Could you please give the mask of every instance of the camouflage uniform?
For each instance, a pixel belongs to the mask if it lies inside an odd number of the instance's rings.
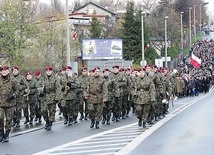
[[[80,75],[78,78],[81,85],[79,97],[80,102],[79,105],[79,109],[80,115],[81,113],[80,120],[81,120],[85,117],[85,120],[87,120],[87,116],[89,112],[88,113],[89,109],[88,111],[88,105],[87,101],[83,96],[83,90],[86,86],[89,80],[89,76],[87,75]],[[85,112],[85,116],[84,115]]]
[[[0,141],[4,140],[4,142],[8,142],[9,140],[9,133],[11,129],[12,118],[12,114],[13,108],[15,102],[11,101],[15,98],[16,95],[17,97],[20,89],[20,87],[17,81],[13,78],[11,78],[9,74],[5,76],[2,76],[1,74],[0,81]],[[9,70],[9,66],[5,66],[1,68],[4,70]],[[5,118],[6,120],[6,124],[4,124]]]
[[[172,95],[172,84],[170,80],[170,76],[171,75],[167,74],[163,76],[163,80],[164,84],[165,88],[164,86],[165,89],[164,98],[168,101],[161,104],[163,104],[162,108],[163,107],[161,112],[162,116],[166,116],[164,115],[167,114],[169,106],[169,102],[170,98]]]
[[[155,92],[155,88],[154,84],[150,78],[149,80],[149,77],[145,75],[144,77],[138,77],[137,80],[135,89],[136,91],[134,97],[136,99],[134,99],[137,116],[137,117],[139,120],[138,126],[142,126],[142,122],[143,120],[143,125],[144,129],[146,127],[146,123],[148,119],[149,111],[151,106],[151,102],[154,102],[155,100],[156,95]]]
[[[64,124],[67,124],[67,122],[69,126],[72,125],[73,120],[76,124],[77,123],[76,118],[77,120],[78,112],[78,104],[76,102],[77,92],[80,86],[80,84],[76,76],[71,76],[73,77],[67,76],[67,79],[63,85],[65,86],[62,88],[63,94],[63,101],[61,106],[63,107],[63,115],[65,119]]]
[[[103,78],[99,75],[100,76],[96,76],[89,78],[89,82],[86,88],[84,88],[84,95],[88,100],[89,117],[91,120],[91,126],[89,127],[93,128],[95,123],[96,123],[96,127],[98,130],[99,126],[99,121],[100,123],[103,107],[103,100],[108,98],[108,89],[106,83],[105,83]]]
[[[53,121],[55,120],[56,106],[56,105],[61,99],[62,98],[61,89],[60,83],[58,78],[52,74],[50,76],[46,75],[44,78],[44,85],[45,101],[46,101],[45,103],[41,105],[42,111],[42,115],[44,119],[46,122],[45,129],[50,130],[51,130]],[[46,70],[52,70],[52,68],[50,67],[48,68],[47,66]]]
[[[66,86],[63,84],[65,84],[67,80],[67,76],[65,72],[64,74],[60,74],[59,79],[60,79],[60,83],[61,87],[62,87]],[[59,111],[60,109],[59,114],[59,116],[62,112],[63,114],[64,108],[64,106],[63,108],[61,104],[63,104],[61,103],[66,101],[62,101],[65,99],[61,98],[63,99],[58,103]],[[65,68],[62,69],[65,70]]]
[[[41,109],[41,105],[45,103],[45,99],[44,88],[44,77],[40,76],[40,78],[36,78],[36,79],[38,86],[37,102],[36,110],[35,112],[36,116],[35,121],[39,120],[37,121],[41,122],[41,118],[42,114]]]
[[[26,123],[30,122],[31,125],[33,120],[33,119],[35,116],[35,112],[37,100],[37,90],[38,86],[37,82],[33,79],[29,80],[26,80],[27,84],[27,89],[28,89],[31,91],[27,94],[25,94],[25,102],[23,106],[24,117],[26,118],[25,124],[28,124]],[[29,114],[29,109],[30,111],[30,115]],[[29,119],[29,115],[30,117],[30,121]]]
[[[150,72],[150,74],[148,76],[153,82],[155,86],[156,94],[156,101],[154,102],[152,102],[150,111],[149,118],[149,123],[152,124],[153,124],[155,118],[156,122],[159,115],[161,112],[162,101],[164,98],[164,93],[163,82],[161,78],[161,74],[157,72]]]
[[[122,109],[123,95],[123,87],[126,86],[127,86],[127,80],[124,75],[123,75],[119,72],[117,73],[115,73],[111,74],[111,79],[118,85],[120,92],[120,93],[119,97],[116,97],[114,102],[112,111],[113,113],[112,121],[114,121],[116,117],[116,120],[118,122],[119,122],[119,118],[121,114]]]
[[[15,80],[19,83],[20,86],[19,95],[15,100],[16,103],[14,107],[13,120],[13,126],[20,127],[20,121],[22,118],[22,110],[24,103],[24,91],[27,87],[26,81],[24,77],[19,74],[20,75],[14,76]]]
[[[105,120],[107,125],[111,124],[110,123],[110,119],[113,105],[113,103],[115,99],[115,97],[119,97],[120,95],[120,91],[118,85],[112,80],[111,80],[110,76],[104,76],[104,81],[106,86],[107,84],[108,92],[108,98],[107,102],[104,102],[103,113],[103,119],[102,124],[105,124]]]

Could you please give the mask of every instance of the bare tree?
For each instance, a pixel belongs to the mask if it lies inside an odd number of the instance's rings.
[[[139,5],[143,7],[143,9],[154,10],[152,9],[156,8],[157,4],[158,4],[158,0],[140,0],[142,1],[138,3],[141,3]]]

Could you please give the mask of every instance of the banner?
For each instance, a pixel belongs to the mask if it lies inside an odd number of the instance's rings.
[[[193,54],[192,53],[191,60],[191,64],[196,67],[199,68],[200,68],[201,64],[201,59],[200,59],[196,56]]]
[[[107,59],[105,60],[114,59],[123,59],[123,43],[122,39],[83,39],[82,44],[82,59],[85,60],[98,60]]]

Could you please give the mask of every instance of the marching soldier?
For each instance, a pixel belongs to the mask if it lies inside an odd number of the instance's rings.
[[[12,116],[14,103],[13,101],[18,95],[20,89],[19,86],[18,82],[13,78],[10,77],[9,72],[10,74],[9,67],[7,66],[3,66],[2,69],[2,71],[0,79],[0,141],[7,142],[9,141],[9,134],[11,130]],[[5,119],[6,121],[4,125],[4,123]]]
[[[99,123],[101,119],[102,112],[103,106],[103,102],[106,102],[107,100],[108,94],[108,90],[107,86],[104,81],[104,80],[100,75],[100,68],[98,67],[97,66],[94,70],[94,76],[89,79],[89,82],[86,88],[84,88],[84,95],[87,100],[88,100],[89,114],[89,118],[91,119],[91,123],[90,128],[93,128],[95,124],[96,129],[99,129]]]
[[[113,113],[112,121],[115,121],[116,118],[116,122],[119,122],[120,115],[121,115],[122,108],[123,94],[123,87],[127,85],[127,80],[124,75],[122,75],[119,71],[119,67],[120,66],[116,65],[114,66],[113,67],[113,74],[111,76],[112,80],[116,82],[115,83],[118,85],[120,92],[120,96],[115,98],[115,101],[114,102],[112,111]]]
[[[84,119],[87,120],[88,114],[88,110],[87,101],[83,96],[83,87],[84,89],[87,85],[88,79],[89,81],[89,76],[87,74],[87,69],[88,68],[84,67],[81,69],[82,75],[81,74],[78,78],[81,86],[80,91],[81,91],[79,95],[80,95],[79,98],[80,102],[79,107],[79,111],[81,115],[79,119],[80,120]],[[85,112],[85,117],[84,115]]]
[[[143,124],[143,128],[146,128],[146,123],[148,119],[149,113],[149,111],[151,107],[151,102],[154,102],[155,100],[156,95],[155,92],[155,88],[154,84],[150,78],[146,75],[145,68],[144,68],[140,70],[140,75],[137,79],[137,84],[136,82],[135,90],[134,99],[137,116],[137,117],[139,120],[138,125],[141,127]]]
[[[108,91],[108,99],[105,103],[104,101],[103,113],[103,117],[102,124],[105,124],[105,121],[107,125],[110,125],[110,120],[112,108],[114,99],[116,98],[114,97],[119,97],[120,95],[119,88],[117,84],[112,80],[111,79],[110,74],[110,70],[108,69],[106,69],[103,71],[105,84],[107,85]]]
[[[80,86],[79,82],[76,76],[72,76],[68,73],[70,72],[72,68],[69,65],[66,71],[66,81],[64,81],[64,87],[62,88],[63,96],[63,100],[64,102],[62,103],[63,111],[63,115],[65,119],[64,123],[65,125],[68,124],[68,126],[71,126],[73,122],[76,123],[77,123],[78,109],[78,105],[77,107],[76,102],[77,90]]]
[[[45,70],[46,70],[46,75],[44,78],[44,83],[45,101],[46,101],[45,103],[41,105],[42,110],[42,114],[44,119],[46,122],[45,129],[47,130],[51,130],[52,128],[52,124],[55,119],[56,108],[56,104],[60,101],[62,97],[61,96],[61,90],[60,83],[56,76],[53,75],[53,67],[51,66],[47,66]]]
[[[36,81],[33,78],[31,73],[29,72],[27,72],[25,78],[26,76],[27,88],[26,90],[25,88],[25,95],[24,93],[25,98],[25,102],[23,106],[24,116],[26,119],[24,123],[25,125],[26,123],[27,125],[28,121],[31,126],[33,122],[33,118],[35,117],[36,106],[37,98],[37,90],[38,86]],[[30,110],[30,114],[29,113],[29,108]],[[29,115],[30,116],[30,120],[29,117]]]
[[[27,87],[26,83],[26,79],[22,76],[19,73],[19,68],[18,66],[14,66],[12,69],[13,76],[19,84],[20,86],[19,95],[15,100],[16,103],[14,107],[13,120],[13,126],[16,126],[18,129],[20,126],[20,121],[22,118],[22,110],[24,103],[24,92]]]
[[[36,70],[34,74],[35,74],[35,80],[37,81],[38,87],[37,102],[36,110],[35,113],[36,111],[35,115],[36,113],[35,121],[39,120],[37,121],[40,123],[42,122],[41,117],[42,116],[41,111],[41,105],[44,104],[45,100],[44,91],[44,79],[41,74],[41,71],[40,70]]]

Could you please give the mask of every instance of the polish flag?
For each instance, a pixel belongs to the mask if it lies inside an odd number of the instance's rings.
[[[75,32],[72,37],[75,42],[77,38],[77,33]]]
[[[200,59],[196,56],[193,54],[192,53],[191,60],[191,64],[196,67],[199,68],[200,68],[201,64],[201,59]]]
[[[145,48],[147,49],[151,47],[150,46],[148,43]]]

